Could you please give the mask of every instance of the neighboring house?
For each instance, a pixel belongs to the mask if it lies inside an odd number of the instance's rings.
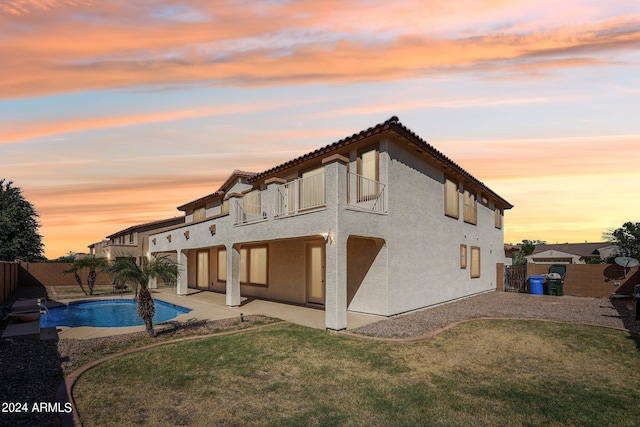
[[[175,252],[182,267],[176,293],[184,295],[189,287],[225,293],[227,306],[239,306],[243,296],[314,305],[325,308],[326,328],[336,330],[347,328],[347,310],[389,316],[496,289],[496,264],[504,261],[503,236],[503,215],[512,205],[392,117],[388,121],[260,173],[235,171],[217,191],[179,207],[185,214],[185,224],[151,236],[149,246],[152,253]]]
[[[148,238],[150,234],[165,230],[180,224],[184,224],[185,217],[174,217],[170,218],[132,226],[108,236],[107,240],[103,240],[89,245],[90,254],[110,260],[123,256],[129,256],[135,258],[137,264],[141,265],[149,258],[150,254],[148,243]]]
[[[526,256],[527,263],[546,264],[585,264],[590,261],[596,259],[606,259],[614,255],[617,251],[617,246],[609,242],[585,243],[544,244],[538,244],[531,255]]]

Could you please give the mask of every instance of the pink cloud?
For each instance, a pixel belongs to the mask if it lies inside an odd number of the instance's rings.
[[[393,6],[363,9],[361,3],[337,3],[331,1],[297,2],[253,8],[231,3],[214,8],[205,2],[192,1],[183,4],[202,15],[203,22],[188,22],[164,16],[153,16],[150,10],[125,4],[76,4],[78,9],[104,17],[97,22],[79,21],[64,13],[65,8],[50,9],[57,19],[47,20],[41,16],[33,17],[36,27],[30,27],[28,20],[18,28],[0,14],[0,24],[12,29],[0,40],[0,55],[8,72],[0,85],[0,92],[5,99],[85,90],[136,86],[196,83],[245,85],[274,85],[302,83],[404,79],[431,73],[443,73],[471,71],[538,74],[543,75],[552,68],[586,66],[620,62],[610,58],[621,51],[636,50],[640,42],[640,17],[634,15],[588,20],[566,27],[554,26],[529,28],[529,22],[515,24],[505,29],[491,29],[479,34],[461,32],[431,31],[427,28],[402,25],[411,9]],[[443,4],[436,4],[436,15],[451,18],[451,31],[469,21]],[[501,2],[475,2],[475,8],[490,14],[507,7]],[[386,24],[381,19],[382,13],[389,10],[395,13]],[[419,6],[414,14],[426,14]],[[521,7],[530,7],[527,1]]]

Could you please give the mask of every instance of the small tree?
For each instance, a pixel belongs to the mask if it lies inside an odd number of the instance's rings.
[[[22,195],[19,187],[12,187],[13,181],[5,183],[5,179],[0,179],[0,260],[13,261],[17,259],[28,261],[44,261],[43,252],[42,236],[38,232],[39,225],[36,219],[38,215],[34,208]]]
[[[514,264],[517,265],[526,264],[527,260],[526,261],[526,256],[531,255],[535,249],[536,245],[541,244],[546,244],[546,241],[536,240],[524,240],[516,245],[521,249],[517,253],[514,260]]]
[[[155,314],[155,305],[148,287],[149,279],[159,279],[165,281],[172,281],[177,279],[178,275],[178,264],[164,256],[156,258],[148,263],[138,267],[133,258],[129,257],[118,257],[115,261],[111,263],[107,269],[112,279],[122,283],[131,282],[137,291],[136,296],[138,304],[138,314],[143,320],[146,326],[147,331],[151,337],[155,336],[152,319]]]
[[[89,255],[82,258],[76,258],[70,268],[64,271],[64,273],[73,273],[77,282],[85,295],[93,295],[95,284],[98,274],[107,268],[107,262],[105,258],[97,257],[94,255]],[[87,280],[88,294],[83,285],[78,272],[84,269],[88,270]]]
[[[604,234],[604,237],[609,241],[616,244],[618,248],[618,255],[630,257],[638,259],[640,256],[640,222],[626,222],[621,227]]]

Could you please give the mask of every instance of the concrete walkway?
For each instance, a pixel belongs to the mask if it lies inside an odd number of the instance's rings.
[[[174,288],[153,289],[153,297],[164,301],[191,309],[192,311],[172,319],[183,322],[191,319],[204,320],[218,320],[239,317],[243,315],[262,315],[280,319],[312,328],[325,329],[325,311],[319,308],[248,298],[242,298],[240,307],[227,307],[225,295],[217,293],[192,289],[188,289],[188,295],[178,297]],[[144,331],[144,326],[114,328],[78,327],[71,328],[65,327],[58,327],[59,338],[95,338]],[[347,319],[348,329],[356,329],[386,318],[385,317],[360,313],[347,312]],[[125,298],[131,298],[131,294],[122,296],[115,296],[114,299]]]

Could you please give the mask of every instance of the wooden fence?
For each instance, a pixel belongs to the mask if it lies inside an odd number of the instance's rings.
[[[0,261],[0,303],[4,303],[9,297],[13,291],[17,288],[18,284],[19,265],[15,262],[10,262]]]

